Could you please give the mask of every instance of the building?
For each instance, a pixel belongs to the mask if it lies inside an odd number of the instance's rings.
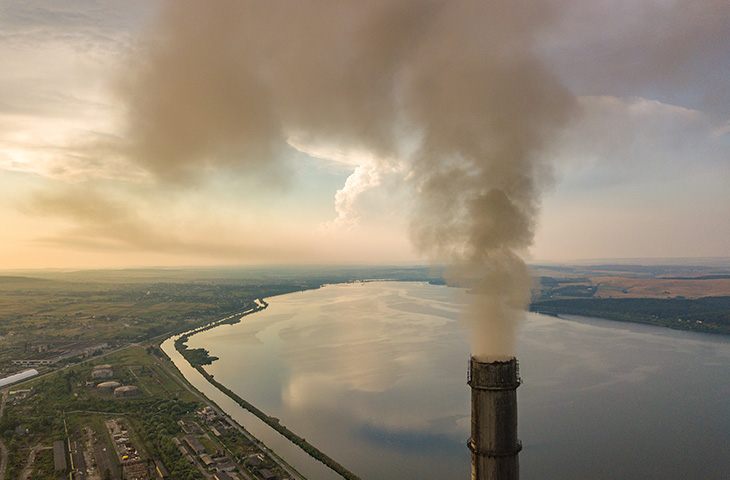
[[[98,389],[104,391],[108,391],[110,392],[122,386],[120,382],[114,381],[107,381],[99,384],[97,386]]]
[[[200,453],[199,457],[201,461],[206,468],[210,468],[214,466],[215,462],[212,460],[211,456],[206,453]]]
[[[67,467],[65,447],[63,440],[57,440],[53,442],[53,448],[54,468],[55,472],[62,472],[66,471]]]
[[[235,470],[236,466],[230,457],[224,455],[224,456],[217,457],[214,459],[216,464],[216,469],[219,471],[231,471]]]
[[[109,347],[108,343],[104,343],[100,344],[94,345],[79,349],[77,352],[83,356],[88,357],[92,355],[96,352],[105,349]]]
[[[12,365],[27,366],[39,366],[50,365],[54,364],[58,362],[59,358],[48,358],[44,359],[20,359],[12,360]]]
[[[12,390],[8,392],[7,399],[12,401],[17,400],[23,400],[33,395],[34,392],[33,387],[29,389],[24,389]]]
[[[29,353],[43,353],[48,351],[50,347],[51,347],[49,343],[45,342],[28,342],[25,346],[25,351]]]
[[[203,415],[208,416],[215,415],[215,413],[214,409],[210,406],[205,406],[202,411]]]
[[[185,435],[184,440],[188,445],[195,453],[199,455],[205,452],[205,448],[202,444],[198,439],[198,438],[192,435]]]
[[[159,477],[164,479],[169,477],[170,476],[164,465],[160,459],[154,459],[154,462],[157,473]]]
[[[110,378],[114,376],[113,370],[111,369],[96,369],[91,372],[91,377],[95,379],[101,379]]]
[[[260,454],[255,454],[249,455],[246,459],[249,465],[253,467],[257,467],[263,462],[264,458],[263,454],[258,453]]]
[[[276,480],[278,477],[269,470],[267,469],[262,469],[258,472],[262,479],[265,480]]]
[[[95,344],[84,342],[78,342],[69,344],[58,344],[42,343],[26,345],[26,352],[33,353],[38,353],[40,357],[34,358],[18,359],[12,360],[12,364],[23,366],[46,366],[55,364],[59,361],[76,357],[88,357],[101,350],[109,347],[108,343]],[[111,366],[107,365],[103,367],[111,368]]]
[[[114,397],[130,397],[138,395],[140,394],[138,387],[134,386],[121,386],[114,389]]]

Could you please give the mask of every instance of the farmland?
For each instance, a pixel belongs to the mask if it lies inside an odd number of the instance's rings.
[[[730,334],[730,271],[721,268],[614,266],[595,266],[591,267],[562,267],[557,270],[542,269],[539,287],[535,290],[531,310],[551,315],[568,314],[599,317],[612,320],[651,324],[677,329],[711,333]]]

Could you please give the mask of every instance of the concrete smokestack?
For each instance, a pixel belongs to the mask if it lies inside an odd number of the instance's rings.
[[[518,452],[523,448],[517,437],[517,401],[516,390],[521,382],[517,360],[513,357],[503,361],[483,362],[471,356],[467,382],[471,388],[471,400],[472,412],[471,437],[468,444],[472,457],[472,480],[517,480],[519,476]]]

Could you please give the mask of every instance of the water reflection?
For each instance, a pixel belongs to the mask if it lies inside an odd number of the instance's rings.
[[[469,351],[467,337],[456,318],[464,304],[454,289],[417,283],[384,282],[333,286],[271,299],[268,310],[246,317],[239,324],[222,326],[190,338],[191,347],[203,346],[221,359],[208,368],[216,378],[367,480],[469,478],[469,457],[465,442],[469,434],[469,392],[464,380]],[[729,432],[730,428],[730,345],[726,337],[711,337],[644,326],[581,318],[567,320],[530,314],[522,329],[518,353],[524,384],[518,391],[520,414],[520,436],[525,446],[520,458],[523,479],[622,478],[702,479],[730,478]]]
[[[437,450],[452,450],[459,459],[459,471],[468,476],[468,456],[464,446],[468,428],[468,392],[465,387],[465,365],[468,358],[468,343],[457,322],[460,305],[454,301],[454,289],[412,283],[368,283],[329,286],[320,290],[273,298],[267,311],[245,318],[241,324],[221,327],[191,338],[191,346],[204,346],[221,359],[209,368],[218,379],[296,431],[365,478],[383,478],[383,470],[421,458],[423,463],[411,465],[409,474],[397,478],[426,478],[436,470],[445,479],[454,472],[454,466],[447,463],[436,469],[425,460]],[[424,395],[423,385],[438,386],[437,390]]]

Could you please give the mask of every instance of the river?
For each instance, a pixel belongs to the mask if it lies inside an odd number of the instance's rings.
[[[415,479],[469,479],[469,391],[465,380],[469,356],[468,333],[457,320],[466,300],[462,290],[416,282],[371,282],[337,285],[270,298],[267,310],[245,317],[236,325],[222,325],[189,338],[190,348],[203,347],[220,359],[206,368],[215,378],[366,480]],[[559,318],[529,313],[520,330],[517,354],[524,384],[518,389],[521,479],[730,479],[730,338],[574,316]],[[339,479],[214,389],[181,359],[169,341],[162,345],[187,378],[210,398],[312,480]]]

